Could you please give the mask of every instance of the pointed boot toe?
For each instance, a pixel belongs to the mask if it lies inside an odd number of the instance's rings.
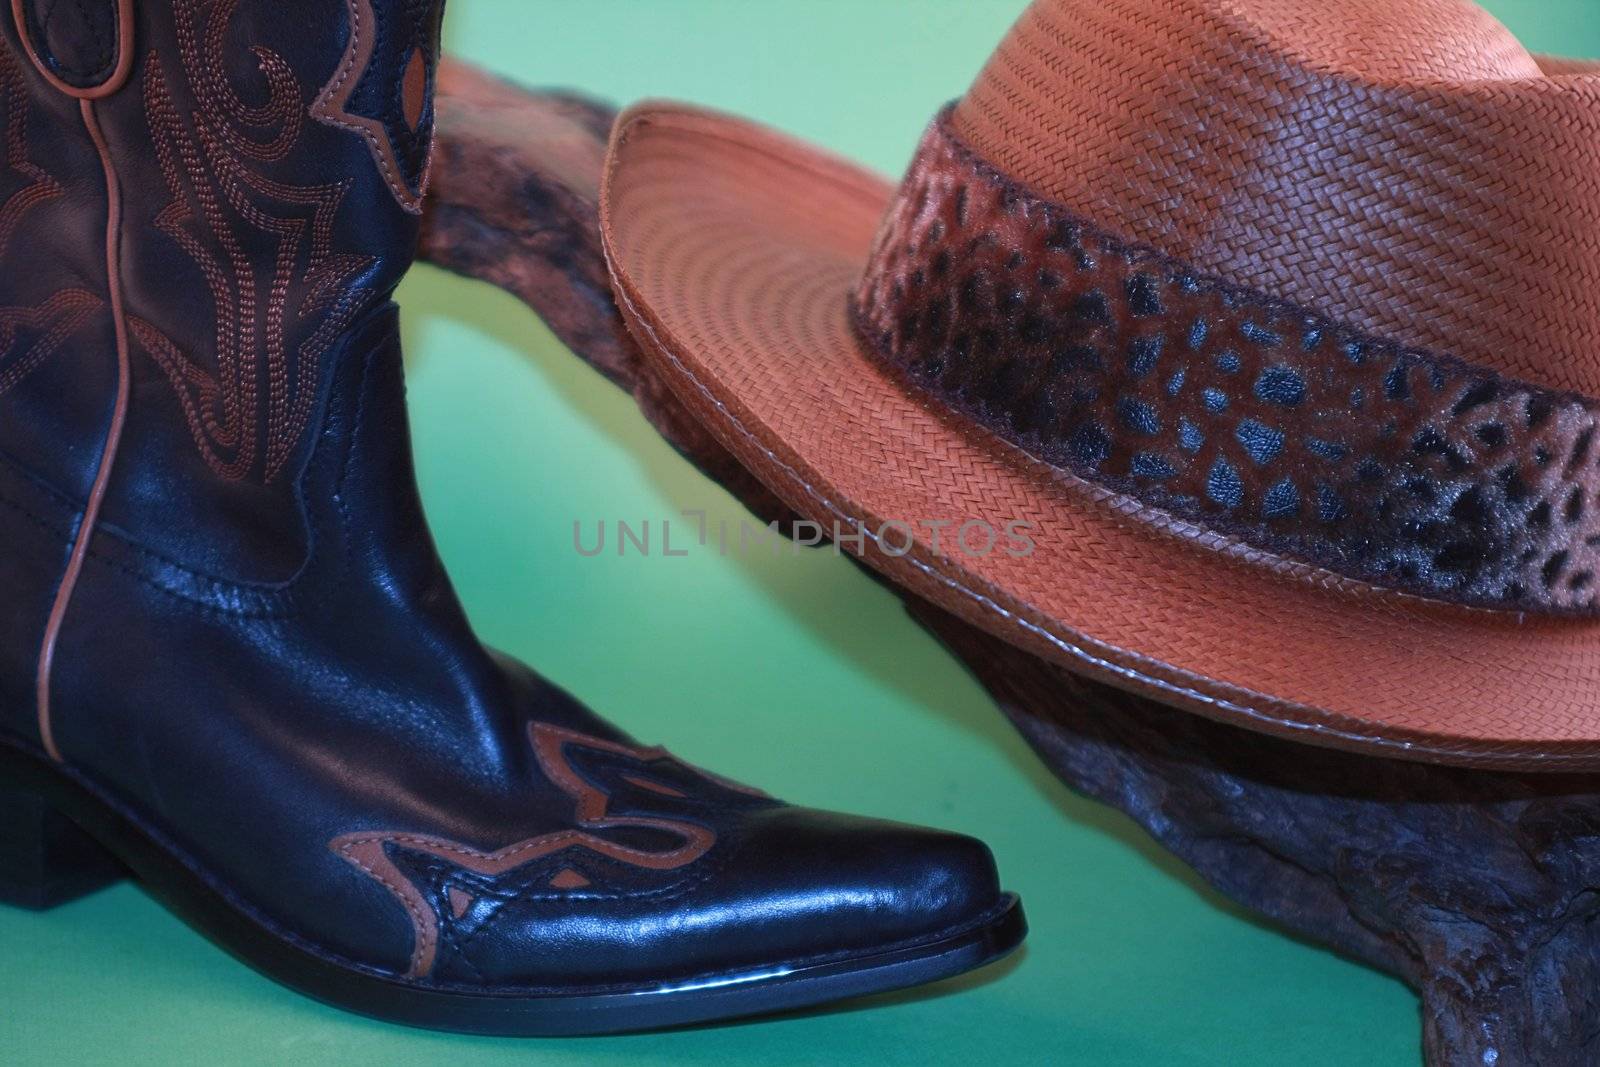
[[[1019,943],[1026,929],[1018,902],[1000,890],[992,858],[984,844],[963,836],[754,800],[710,817],[701,809],[707,851],[695,863],[673,870],[636,870],[589,849],[515,872],[494,886],[435,883],[431,897],[454,902],[448,930],[437,938],[449,957],[435,958],[434,973],[449,982],[490,975],[505,985],[548,990],[573,983],[634,988],[640,1002],[659,998],[663,990],[724,990],[723,999],[748,986],[752,1005],[761,1003],[771,992],[809,987],[808,999],[835,985],[856,985],[868,971],[873,989],[895,988],[953,974],[1003,955]],[[683,797],[651,797],[647,808],[663,831],[673,810],[687,818],[703,796],[686,792]]]
[[[747,823],[739,850],[729,861],[739,876],[731,886],[736,895],[721,904],[719,925],[734,942],[743,941],[777,959],[872,953],[904,945],[943,940],[985,923],[1012,907],[1011,897],[1002,893],[992,854],[982,842],[964,836],[879,820],[784,806],[755,814]],[[828,930],[827,943],[817,941],[817,929]]]
[[[236,826],[232,852],[199,832],[196,814],[180,827],[151,817],[118,791],[11,738],[0,744],[0,796],[9,816],[0,846],[0,901],[36,908],[54,907],[131,872],[189,920],[271,977],[325,1001],[378,1017],[428,1027],[497,1034],[560,1035],[648,1029],[797,1008],[935,981],[999,960],[1020,944],[1027,930],[1018,900],[1001,892],[990,851],[971,837],[794,807],[622,736],[576,702],[517,665],[493,658],[506,699],[504,747],[446,791],[418,793],[373,770],[351,782],[300,766],[291,783],[302,792],[261,805],[273,826]],[[360,825],[315,847],[317,825],[329,819]],[[230,795],[212,794],[220,809],[264,786],[244,776]],[[288,878],[299,892],[278,897]],[[260,755],[293,760],[292,750]]]

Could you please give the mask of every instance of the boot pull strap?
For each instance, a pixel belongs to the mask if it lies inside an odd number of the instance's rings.
[[[74,4],[46,0],[11,0],[12,15],[22,46],[37,69],[56,90],[81,100],[101,99],[116,92],[126,81],[133,65],[133,0],[80,0]]]

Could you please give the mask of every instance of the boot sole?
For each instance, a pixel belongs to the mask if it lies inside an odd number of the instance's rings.
[[[648,986],[482,993],[408,984],[362,966],[333,958],[275,928],[181,857],[183,853],[80,777],[7,739],[0,742],[0,902],[35,909],[54,907],[132,874],[174,913],[250,967],[289,988],[331,1006],[389,1022],[437,1030],[504,1036],[576,1036],[651,1030],[792,1010],[936,982],[985,966],[1013,952],[1028,930],[1018,897],[1006,893],[995,908],[979,918],[921,940],[844,958],[783,963]]]

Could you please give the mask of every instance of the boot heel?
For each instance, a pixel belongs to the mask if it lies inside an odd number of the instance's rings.
[[[38,795],[9,785],[0,784],[0,903],[33,910],[46,910],[69,902],[125,877],[126,871],[114,857]]]

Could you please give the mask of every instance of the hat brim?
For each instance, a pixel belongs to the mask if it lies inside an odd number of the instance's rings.
[[[1174,534],[1138,517],[1141,506],[1048,466],[944,409],[868,356],[849,323],[847,301],[894,190],[890,183],[826,153],[741,120],[678,105],[646,104],[624,113],[614,133],[601,196],[603,236],[618,300],[635,338],[678,395],[736,456],[799,512],[829,531],[865,529],[863,560],[912,592],[1023,648],[1071,669],[1219,720],[1312,743],[1379,755],[1498,769],[1566,771],[1600,768],[1600,623],[1464,609],[1363,586],[1316,570],[1265,566],[1235,544]],[[1027,523],[1031,552],[1003,538],[1012,523]],[[964,546],[956,539],[964,522],[977,532]],[[988,553],[984,526],[1001,534]]]

